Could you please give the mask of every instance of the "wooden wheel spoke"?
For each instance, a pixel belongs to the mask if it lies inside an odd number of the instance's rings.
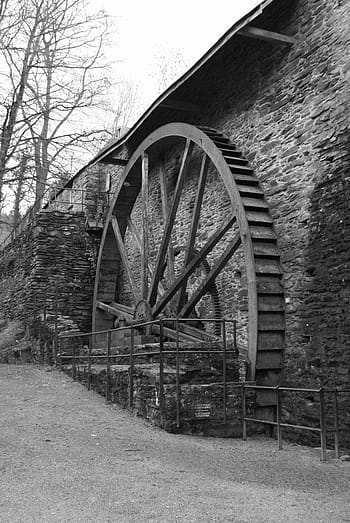
[[[142,240],[138,233],[137,228],[129,216],[127,219],[127,225],[130,232],[133,238],[140,253],[141,255],[142,251]]]
[[[162,273],[165,257],[167,252],[176,214],[180,200],[181,193],[190,162],[194,144],[190,139],[187,139],[175,190],[172,205],[167,219],[163,236],[160,247],[155,270],[153,276],[148,300],[151,306],[155,303],[157,295],[157,289]]]
[[[185,254],[184,266],[187,266],[189,262],[192,258],[194,253],[194,249],[195,241],[199,223],[200,213],[202,203],[209,165],[209,160],[208,156],[204,153],[202,160],[196,196],[195,203],[193,211],[191,224],[189,236]],[[184,304],[185,299],[187,283],[187,277],[183,283],[180,294],[178,304],[178,312]]]
[[[111,222],[116,241],[121,258],[124,267],[126,271],[129,282],[132,292],[135,302],[137,299],[136,287],[130,266],[128,260],[127,255],[124,244],[119,225],[117,218],[114,216],[111,217]]]
[[[197,290],[191,297],[187,304],[183,306],[179,314],[180,317],[186,317],[191,311],[199,301],[208,291],[218,275],[240,245],[241,241],[240,235],[238,232],[235,237],[224,252],[216,262],[214,266],[209,273],[205,279]]]
[[[148,155],[143,153],[142,160],[142,184],[141,188],[142,204],[142,228],[143,232],[142,237],[141,265],[141,293],[142,299],[146,299],[148,294],[148,250],[149,246],[148,231],[148,166]]]
[[[128,318],[132,318],[133,316],[133,308],[114,302],[109,303],[107,304],[103,302],[99,301],[97,301],[97,308],[98,308],[113,315],[114,316],[118,316],[121,314],[127,317]]]
[[[156,317],[164,308],[180,288],[183,284],[184,280],[188,278],[193,271],[201,264],[203,260],[208,254],[222,238],[225,234],[232,226],[236,222],[236,217],[233,216],[221,227],[216,231],[198,253],[192,259],[187,266],[182,271],[178,277],[173,283],[162,298],[158,302],[154,307],[152,311],[153,317]]]
[[[133,238],[140,253],[141,255],[142,251],[142,241],[139,235],[136,227],[130,217],[129,218],[128,216],[127,221],[128,228]],[[159,287],[160,294],[165,294],[165,290],[163,286],[160,281],[158,288]],[[153,274],[153,270],[150,264],[148,264],[148,273],[152,278]]]
[[[169,207],[167,190],[166,183],[166,173],[163,159],[161,158],[159,168],[159,176],[161,193],[162,207],[163,217],[166,224],[169,214]],[[167,251],[169,278],[171,284],[175,279],[174,257],[174,253],[173,246],[171,240],[169,240],[168,251]]]

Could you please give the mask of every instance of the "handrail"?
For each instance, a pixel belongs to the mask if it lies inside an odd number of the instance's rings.
[[[41,199],[36,200],[21,219],[4,239],[0,244],[0,252],[15,239],[33,220],[37,213],[50,204],[68,204],[73,206],[77,205],[81,205],[81,210],[84,211],[85,201],[84,194],[92,193],[98,196],[105,196],[109,193],[98,191],[69,187],[62,187],[58,186],[54,188],[48,188]],[[57,199],[57,190],[63,190],[63,195],[65,191],[72,192],[76,192],[81,193],[81,202],[68,201],[60,199]],[[44,201],[46,196],[49,196],[48,200]],[[50,195],[54,190],[54,194],[50,196]]]

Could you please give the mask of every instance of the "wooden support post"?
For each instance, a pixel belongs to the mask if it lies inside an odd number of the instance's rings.
[[[149,167],[148,156],[145,152],[142,157],[142,185],[141,189],[142,203],[142,228],[143,232],[142,237],[142,245],[141,262],[142,266],[141,273],[141,293],[142,299],[147,299],[149,282],[148,281],[148,266],[149,262],[148,257],[149,242],[148,231],[149,224],[148,213],[148,173]]]
[[[106,389],[105,394],[106,398],[106,402],[110,402],[110,377],[111,379],[110,372],[111,374],[110,367],[110,363],[111,343],[111,331],[107,331],[107,353],[106,374]]]
[[[223,350],[222,354],[223,374],[223,422],[225,426],[227,422],[227,369],[226,352],[227,348],[226,331],[226,323],[224,319],[222,321],[222,334]]]
[[[159,328],[160,326],[159,339],[159,401],[160,413],[161,423],[163,426],[164,420],[165,405],[164,390],[164,360],[163,356],[164,340],[164,328],[163,321],[161,318]]]
[[[133,381],[134,373],[134,329],[135,328],[131,327],[130,351],[129,375],[129,406],[132,411],[133,409],[133,404],[134,384],[134,379]]]

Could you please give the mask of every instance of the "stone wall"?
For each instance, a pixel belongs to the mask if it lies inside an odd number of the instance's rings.
[[[85,231],[85,215],[81,213],[73,213],[54,211],[43,211],[37,215],[33,223],[2,253],[0,258],[1,284],[0,312],[2,317],[20,319],[28,328],[33,329],[36,336],[38,324],[47,326],[52,332],[57,312],[58,329],[78,329],[84,331],[91,329],[91,316],[95,257],[95,247]]]

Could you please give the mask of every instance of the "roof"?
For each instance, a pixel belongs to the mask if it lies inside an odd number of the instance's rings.
[[[127,145],[131,151],[154,130],[160,126],[179,119],[178,113],[186,107],[188,115],[196,109],[196,102],[200,99],[202,94],[199,80],[202,73],[208,71],[218,56],[238,41],[247,36],[247,26],[254,21],[254,26],[271,30],[274,20],[282,13],[282,7],[287,7],[296,0],[264,0],[231,27],[195,64],[158,97],[129,130],[120,138],[105,147],[91,160],[72,177],[67,184],[68,187],[78,175],[88,167],[100,162],[107,163],[113,163],[113,158],[117,157],[119,152],[123,146]],[[292,39],[287,36],[279,35],[287,42],[291,43]],[[254,37],[254,33],[249,35]]]

